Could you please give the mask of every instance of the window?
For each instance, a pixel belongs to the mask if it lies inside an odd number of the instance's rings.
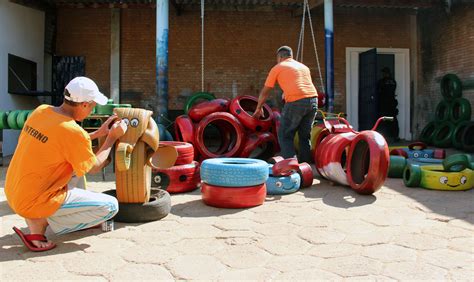
[[[8,53],[8,92],[12,94],[22,93],[26,93],[37,90],[37,63]]]

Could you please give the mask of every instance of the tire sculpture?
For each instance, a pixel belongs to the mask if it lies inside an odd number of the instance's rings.
[[[230,101],[227,99],[215,99],[213,100],[197,104],[190,108],[188,115],[194,122],[198,122],[208,115],[215,112],[227,112],[229,107]]]
[[[277,142],[275,137],[269,131],[264,133],[253,133],[249,135],[247,140],[240,154],[240,157],[246,157],[265,160],[271,157],[275,154]]]
[[[300,167],[299,166],[298,160],[295,158],[289,158],[278,162],[273,165],[272,170],[272,175],[277,176],[287,176],[293,173],[298,171]]]
[[[301,183],[301,175],[295,172],[287,176],[271,176],[267,179],[266,183],[267,191],[267,195],[280,195],[293,193],[299,190]]]
[[[264,104],[263,109],[263,114],[261,118],[257,120],[252,116],[255,111],[256,107],[258,103],[258,99],[255,97],[247,95],[243,95],[235,98],[231,101],[230,106],[230,111],[242,124],[246,128],[254,132],[264,132],[269,130],[272,124],[273,115],[271,109],[268,105]]]
[[[404,173],[404,182],[407,187],[421,187],[427,189],[449,191],[459,191],[468,190],[474,188],[474,172],[470,169],[465,169],[459,172],[448,172],[443,170],[443,166],[438,165],[430,166],[426,166],[408,165]]]
[[[175,148],[178,154],[178,156],[174,165],[183,165],[192,163],[194,158],[194,148],[192,144],[186,142],[170,141],[161,141],[160,144],[162,145],[171,146]]]
[[[178,165],[165,169],[153,169],[152,176],[152,185],[164,190],[170,193],[182,193],[192,191],[198,188],[201,179],[200,178],[199,163],[195,161],[189,164]]]
[[[199,100],[205,100],[210,101],[216,98],[213,94],[206,92],[197,92],[188,98],[185,104],[184,111],[185,114],[189,114],[188,113],[192,106],[196,104]]]
[[[260,205],[264,203],[266,196],[266,185],[265,183],[253,186],[245,187],[221,187],[208,184],[204,182],[201,189],[202,199],[206,205],[221,208],[246,208]]]

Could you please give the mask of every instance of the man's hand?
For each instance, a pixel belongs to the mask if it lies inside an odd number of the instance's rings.
[[[257,108],[254,113],[253,116],[256,119],[260,119],[261,115],[262,117],[264,113],[262,108]]]
[[[127,124],[122,120],[118,120],[114,122],[108,133],[108,136],[106,137],[116,140],[123,136],[126,133],[127,129]]]
[[[108,118],[101,126],[95,133],[94,131],[95,138],[97,138],[108,135],[110,130],[110,124],[119,120],[118,116],[115,114],[114,114]]]

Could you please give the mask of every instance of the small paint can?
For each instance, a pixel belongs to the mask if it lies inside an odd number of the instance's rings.
[[[107,232],[115,230],[114,229],[114,221],[112,220],[108,220],[106,221],[101,224],[101,228],[103,232]]]

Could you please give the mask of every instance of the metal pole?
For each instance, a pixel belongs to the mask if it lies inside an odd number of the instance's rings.
[[[168,116],[168,44],[169,22],[168,20],[169,16],[169,0],[157,0],[156,3],[156,80],[157,102],[156,112],[157,116],[157,120],[160,124],[167,120]]]
[[[333,0],[324,0],[324,9],[325,31],[325,59],[326,85],[327,109],[331,114],[334,110],[334,39],[333,34],[334,30],[333,23]]]

